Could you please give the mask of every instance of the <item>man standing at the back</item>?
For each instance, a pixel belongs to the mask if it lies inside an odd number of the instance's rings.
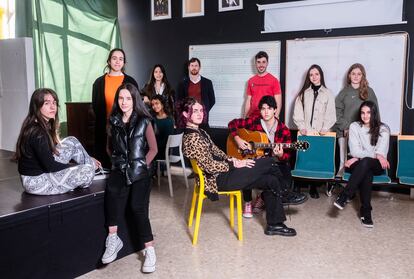
[[[209,112],[215,103],[215,96],[213,86],[211,80],[201,76],[199,72],[201,67],[200,59],[194,57],[189,60],[187,64],[188,68],[188,75],[179,85],[177,89],[176,100],[177,104],[181,103],[181,101],[188,97],[192,97],[204,105],[207,121],[207,127],[208,125],[208,120]]]
[[[247,98],[245,103],[244,118],[251,117],[249,118],[261,116],[258,107],[259,102],[263,96],[274,96],[277,106],[275,115],[278,119],[279,117],[282,106],[282,94],[280,84],[277,78],[271,74],[267,72],[268,60],[268,55],[265,51],[261,51],[256,54],[255,59],[255,63],[257,71],[257,74],[252,77],[248,80],[247,89]]]

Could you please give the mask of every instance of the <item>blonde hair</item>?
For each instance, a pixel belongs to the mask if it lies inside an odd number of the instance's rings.
[[[365,69],[363,65],[359,63],[352,64],[348,71],[347,76],[347,84],[349,85],[351,84],[351,80],[350,76],[351,72],[355,69],[359,69],[361,71],[362,75],[362,77],[359,88],[359,95],[360,99],[365,101],[366,100],[368,99],[368,88],[369,84],[366,78],[366,73]]]

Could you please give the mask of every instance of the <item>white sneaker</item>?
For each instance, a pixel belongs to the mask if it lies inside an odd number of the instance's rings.
[[[142,272],[145,273],[151,273],[155,271],[156,267],[156,256],[154,247],[151,246],[146,248],[143,251],[145,258],[144,262],[142,266]]]
[[[122,240],[118,237],[116,233],[112,234],[108,234],[107,238],[106,239],[106,249],[103,256],[102,257],[102,262],[103,264],[107,264],[113,261],[117,258],[117,253],[122,249],[123,245],[123,244]]]

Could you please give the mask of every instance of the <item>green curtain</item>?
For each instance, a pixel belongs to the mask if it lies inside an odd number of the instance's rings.
[[[121,41],[117,13],[117,0],[32,0],[33,26],[33,40],[35,55],[35,61],[36,87],[46,87],[54,89],[58,94],[61,106],[59,113],[61,122],[66,122],[66,111],[65,102],[74,102],[91,101],[92,84],[97,77],[103,74],[109,50],[115,47],[121,47]]]

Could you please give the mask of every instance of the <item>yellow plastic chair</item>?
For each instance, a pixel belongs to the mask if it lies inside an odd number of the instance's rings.
[[[191,164],[195,174],[199,176],[200,184],[199,187],[195,181],[194,189],[189,217],[188,226],[192,227],[194,217],[194,213],[196,208],[196,202],[197,204],[197,210],[193,237],[192,244],[195,245],[197,244],[200,223],[203,201],[206,197],[204,193],[204,176],[203,172],[195,160],[191,160]],[[242,212],[241,191],[221,191],[217,194],[230,196],[230,225],[233,230],[234,228],[234,198],[236,198],[237,206],[237,217],[238,229],[237,233],[239,242],[243,240],[242,217]]]

